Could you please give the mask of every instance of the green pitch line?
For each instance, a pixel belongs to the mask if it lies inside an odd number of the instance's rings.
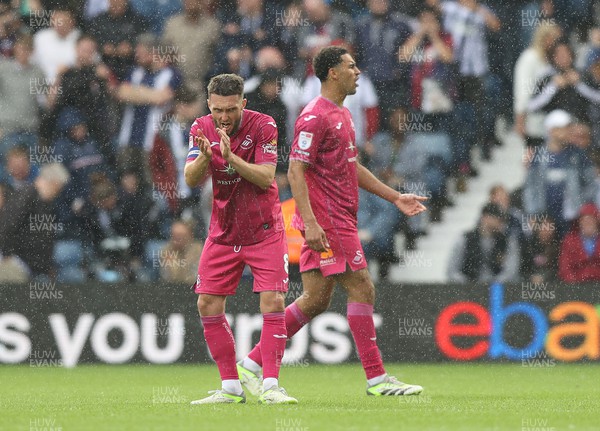
[[[519,364],[388,364],[387,370],[402,380],[424,386],[423,395],[408,397],[366,397],[362,370],[358,365],[328,366],[306,365],[284,368],[281,383],[301,403],[296,406],[261,406],[250,394],[246,405],[190,406],[189,401],[206,396],[206,391],[220,387],[215,366],[83,366],[73,369],[21,366],[0,366],[0,430],[51,431],[108,430],[112,431],[187,430],[331,431],[338,430],[493,430],[533,431],[598,430],[600,364],[565,365],[549,362],[530,367]]]

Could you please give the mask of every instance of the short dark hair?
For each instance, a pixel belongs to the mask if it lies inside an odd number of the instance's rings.
[[[335,46],[329,46],[320,50],[313,60],[313,67],[316,77],[322,82],[326,81],[330,69],[339,65],[342,61],[341,57],[349,51],[343,47]]]
[[[235,74],[221,74],[213,77],[209,82],[207,89],[208,97],[212,94],[223,96],[227,96],[236,95],[243,96],[244,82],[242,78]]]

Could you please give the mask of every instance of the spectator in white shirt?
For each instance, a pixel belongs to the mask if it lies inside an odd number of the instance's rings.
[[[534,147],[543,144],[544,136],[543,120],[546,114],[533,112],[528,114],[527,107],[536,87],[536,82],[549,69],[548,56],[548,51],[561,36],[562,31],[557,25],[550,23],[544,23],[536,28],[531,45],[521,53],[515,66],[513,93],[514,97],[514,102],[513,106],[515,119],[515,131],[524,139],[527,147]]]
[[[57,8],[52,11],[50,20],[51,28],[45,29],[36,33],[34,37],[34,45],[33,62],[42,69],[49,84],[53,84],[59,73],[74,65],[76,61],[76,49],[77,41],[80,35],[80,31],[76,26],[74,16],[72,12],[65,8]]]

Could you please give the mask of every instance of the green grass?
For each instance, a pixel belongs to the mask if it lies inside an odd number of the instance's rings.
[[[528,431],[597,430],[600,426],[600,367],[596,364],[568,365],[540,368],[523,367],[518,364],[429,364],[423,365],[387,364],[388,371],[407,381],[424,385],[425,391],[419,396],[402,398],[366,397],[362,369],[357,365],[321,366],[312,365],[284,368],[282,383],[301,403],[296,406],[262,406],[250,395],[246,405],[190,406],[188,401],[202,397],[219,386],[215,366],[80,366],[74,369],[16,366],[0,366],[0,430],[50,431],[101,430],[168,430],[264,430],[268,431],[369,430],[501,430]]]

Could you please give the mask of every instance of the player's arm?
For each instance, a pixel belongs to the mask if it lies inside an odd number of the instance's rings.
[[[322,252],[327,250],[329,245],[324,231],[318,223],[315,216],[310,203],[307,182],[306,184],[305,174],[308,164],[297,160],[291,160],[288,169],[288,179],[298,212],[299,212],[305,227],[305,239],[309,247],[314,250]]]
[[[392,203],[405,214],[409,216],[414,216],[426,210],[426,208],[421,202],[427,200],[426,197],[410,194],[404,194],[397,191],[388,186],[375,177],[369,170],[357,161],[357,165],[358,183],[359,187]]]
[[[187,185],[192,188],[199,185],[207,174],[212,155],[212,151],[210,147],[210,143],[200,129],[196,129],[196,135],[191,137],[197,147],[198,154],[196,158],[192,160],[188,159],[184,168],[184,177]]]
[[[276,166],[269,164],[255,164],[247,162],[233,153],[230,148],[230,138],[223,129],[216,129],[221,139],[220,142],[222,156],[237,172],[241,177],[265,190],[271,186],[275,177]]]

